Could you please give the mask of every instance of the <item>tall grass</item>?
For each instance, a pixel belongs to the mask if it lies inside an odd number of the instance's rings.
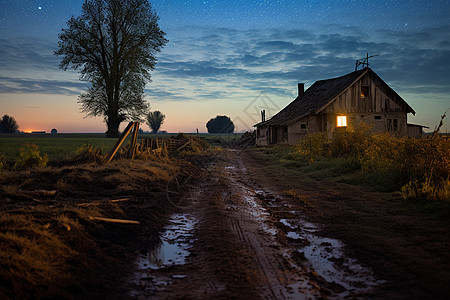
[[[363,124],[357,128],[336,136],[329,142],[321,132],[309,136],[297,146],[298,153],[311,161],[318,158],[344,158],[353,162],[374,184],[383,185],[391,189],[400,190],[404,199],[417,199],[430,201],[435,200],[450,200],[450,139],[444,136],[436,135],[426,138],[400,138],[387,133],[373,133],[367,125]]]

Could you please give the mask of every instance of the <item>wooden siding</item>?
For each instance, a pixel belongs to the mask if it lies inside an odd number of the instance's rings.
[[[349,113],[356,112],[371,112],[375,113],[390,112],[402,112],[406,111],[406,106],[405,108],[398,96],[382,87],[382,84],[373,80],[368,73],[357,82],[340,95],[338,96],[336,100],[325,109],[326,113],[335,112]],[[369,93],[365,98],[361,98],[361,90],[362,86],[367,86]]]

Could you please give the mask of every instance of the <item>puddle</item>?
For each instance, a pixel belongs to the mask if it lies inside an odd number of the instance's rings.
[[[184,274],[177,274],[170,277],[160,276],[156,275],[152,276],[152,272],[156,270],[172,266],[185,264],[186,260],[190,253],[190,249],[195,240],[193,235],[193,231],[198,220],[189,214],[173,214],[160,236],[161,243],[151,250],[144,254],[139,255],[135,262],[137,269],[131,281],[132,284],[141,288],[131,291],[132,296],[140,295],[138,290],[144,290],[144,292],[154,291],[157,287],[171,285],[173,280],[179,280],[188,277]]]
[[[230,180],[244,200],[247,205],[239,207],[240,210],[245,210],[249,216],[260,223],[260,228],[265,232],[276,236],[279,230],[273,226],[271,219],[271,215],[265,207],[274,208],[287,207],[290,214],[287,218],[286,214],[278,221],[286,227],[287,231],[286,236],[290,242],[289,251],[298,251],[306,259],[305,266],[295,266],[301,268],[306,267],[315,272],[327,282],[328,282],[333,294],[328,298],[335,298],[339,299],[363,293],[369,292],[376,286],[384,282],[376,280],[371,270],[359,264],[357,260],[345,256],[343,243],[335,239],[321,237],[316,234],[321,229],[317,225],[302,219],[297,211],[289,210],[292,206],[281,201],[279,196],[263,190],[253,190],[234,176],[229,176]],[[230,166],[224,169],[233,175],[237,172],[245,172],[245,167],[240,165],[236,167]],[[306,279],[305,286],[301,285],[293,285],[291,290],[305,290],[309,286]]]
[[[195,218],[186,214],[174,214],[170,219],[168,224],[164,229],[166,230],[160,235],[161,243],[156,248],[139,257],[137,263],[139,268],[156,270],[171,265],[180,265],[185,263],[186,259],[190,254],[189,250],[191,247],[194,240],[192,232],[197,222]]]
[[[377,281],[371,271],[358,263],[357,260],[345,256],[343,243],[338,240],[329,238],[321,237],[315,234],[319,229],[316,225],[305,221],[300,218],[294,219],[280,219],[280,222],[291,229],[286,236],[294,240],[308,240],[305,246],[298,248],[297,251],[303,254],[310,264],[312,269],[329,283],[335,283],[344,287],[346,291],[339,293],[339,296],[345,296],[351,294],[369,292],[374,287],[384,282],[382,281]]]
[[[298,233],[296,232],[291,232],[293,231],[289,232],[288,232],[286,236],[291,239],[296,240],[305,240],[305,238]]]

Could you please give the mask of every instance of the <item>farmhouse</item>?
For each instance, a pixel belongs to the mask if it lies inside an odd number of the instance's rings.
[[[407,124],[407,113],[415,114],[414,110],[370,68],[366,67],[343,76],[335,78],[317,81],[305,91],[303,82],[298,84],[298,97],[270,119],[266,121],[262,111],[262,122],[256,124],[256,145],[267,145],[280,143],[289,144],[296,144],[308,134],[318,132],[325,132],[330,140],[336,134],[354,128],[359,122],[364,122],[370,125],[376,131],[387,131],[402,136],[412,135],[416,136],[421,135],[423,126]]]

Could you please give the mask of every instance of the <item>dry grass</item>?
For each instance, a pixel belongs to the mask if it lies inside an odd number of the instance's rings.
[[[131,267],[136,247],[153,239],[162,225],[164,215],[171,212],[174,208],[167,205],[165,195],[167,183],[178,177],[187,176],[192,168],[190,164],[182,161],[167,159],[160,161],[119,159],[107,164],[97,162],[60,166],[61,167],[32,168],[25,170],[2,170],[0,180],[0,266],[0,293],[2,299],[45,298],[81,298],[111,295],[120,298],[122,294],[123,277]],[[111,224],[98,218],[137,220],[140,224]],[[36,196],[35,190],[56,190],[55,196]],[[129,201],[109,201],[128,197]]]
[[[10,285],[1,285],[2,295],[8,298],[26,298],[28,291],[22,289],[26,287],[37,288],[39,293],[45,293],[45,289],[51,289],[52,283],[70,280],[68,260],[78,255],[76,251],[68,245],[64,237],[60,235],[61,231],[75,230],[80,231],[79,223],[63,215],[59,215],[44,217],[46,210],[42,208],[36,211],[7,213],[0,216],[0,237],[2,241],[0,245],[0,259],[2,266],[0,273],[1,282],[8,282]],[[33,214],[40,214],[41,218],[34,217]],[[59,294],[63,291],[53,291]]]
[[[336,136],[330,143],[322,133],[311,134],[297,146],[297,159],[304,162],[308,161],[314,163],[318,160],[327,160],[346,159],[349,163],[350,171],[360,171],[360,178],[353,182],[365,181],[381,191],[401,191],[405,199],[434,201],[435,200],[450,200],[450,138],[438,135],[426,138],[399,138],[387,133],[375,133],[366,125],[361,123],[359,127]]]

